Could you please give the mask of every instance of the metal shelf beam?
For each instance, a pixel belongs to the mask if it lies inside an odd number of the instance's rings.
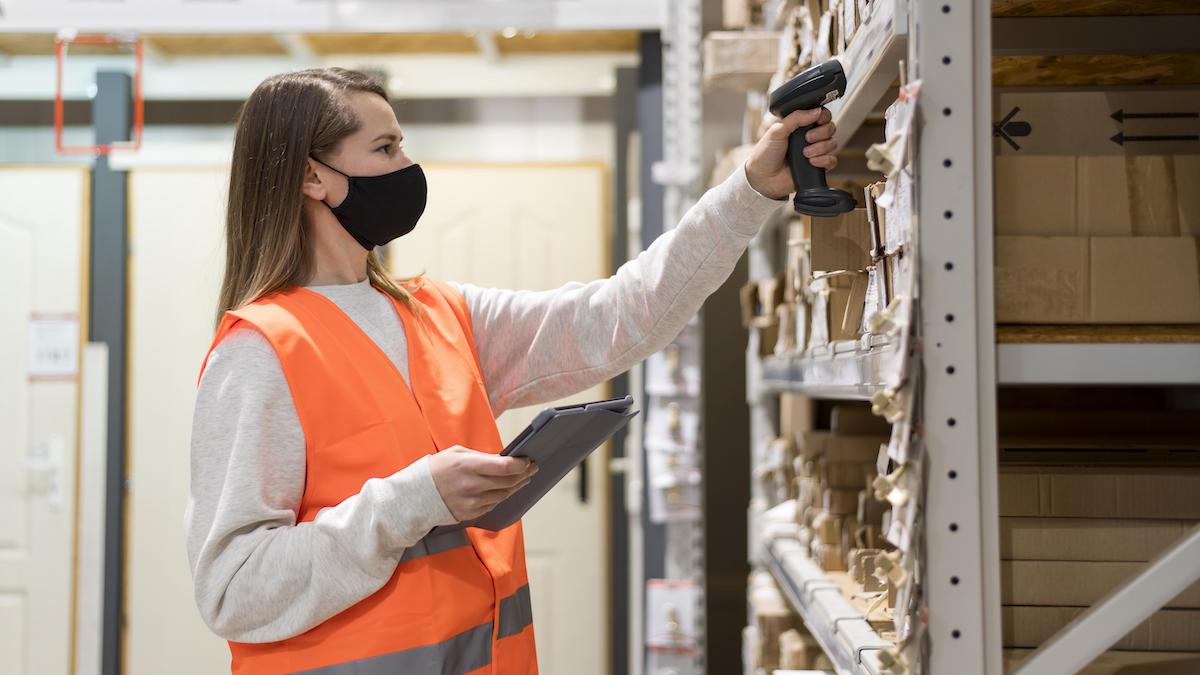
[[[1181,385],[1200,384],[1200,343],[1095,343],[1004,343],[997,345],[998,382],[1003,385],[1046,385],[1059,384],[1098,385],[1114,384],[1135,385]]]
[[[874,393],[883,389],[896,387],[903,364],[903,355],[899,353],[898,342],[884,342],[876,336],[866,336],[869,346],[872,339],[880,342],[864,348],[857,343],[835,343],[835,352],[821,356],[771,356],[763,360],[762,386],[768,391],[791,391],[821,398],[856,400],[869,400]],[[836,350],[839,346],[850,347],[851,351],[840,352]]]

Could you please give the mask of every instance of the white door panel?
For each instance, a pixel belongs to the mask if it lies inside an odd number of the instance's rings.
[[[30,377],[30,327],[33,317],[53,315],[67,319],[65,339],[72,350],[80,343],[83,232],[87,219],[89,174],[80,168],[16,167],[0,169],[0,402],[0,537],[0,672],[20,675],[68,673],[72,654],[71,629],[77,436],[77,379],[69,372],[52,379]]]
[[[189,492],[191,426],[198,369],[213,336],[213,321],[223,266],[223,232],[228,174],[225,168],[147,168],[130,173],[130,236],[134,253],[130,261],[129,464],[130,493],[127,525],[125,661],[128,675],[199,675],[229,671],[230,660],[227,644],[205,627],[194,602],[184,537],[184,513]]]
[[[428,164],[429,202],[417,230],[388,247],[393,272],[404,277],[426,272],[435,278],[487,287],[540,290],[554,288],[571,281],[588,282],[608,275],[606,173],[600,164],[484,165]],[[593,675],[608,672],[610,621],[608,615],[608,510],[607,447],[589,459],[588,502],[580,503],[580,471],[572,472],[525,517],[526,546],[539,659],[542,672]],[[543,406],[509,411],[497,421],[505,441],[517,435]],[[605,390],[599,386],[569,399],[579,401],[603,398]]]

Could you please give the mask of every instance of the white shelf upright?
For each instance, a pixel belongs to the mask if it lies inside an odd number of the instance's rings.
[[[925,672],[935,675],[966,673],[1002,674],[998,521],[995,335],[993,305],[991,93],[991,4],[961,0],[912,0],[913,38],[909,43],[909,80],[922,82],[918,105],[915,177],[919,272],[918,308],[921,346],[922,398],[918,419],[922,422],[926,477],[921,572],[928,619],[925,634]]]

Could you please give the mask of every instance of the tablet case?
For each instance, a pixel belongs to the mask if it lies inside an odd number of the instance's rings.
[[[538,464],[538,471],[526,486],[499,504],[491,511],[475,520],[435,528],[431,534],[471,527],[497,531],[513,525],[566,475],[592,452],[625,426],[639,411],[631,409],[633,404],[632,395],[619,399],[551,408],[542,411],[525,430],[515,438],[501,454],[508,456],[528,457]]]

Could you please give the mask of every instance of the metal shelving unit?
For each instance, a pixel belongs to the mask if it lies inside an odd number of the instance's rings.
[[[748,397],[753,413],[752,451],[759,458],[775,421],[769,397],[785,390],[823,399],[864,400],[886,390],[904,389],[916,396],[911,460],[922,467],[923,502],[914,551],[923,606],[922,624],[914,634],[922,643],[919,673],[1000,675],[1002,668],[996,395],[1000,385],[1200,385],[1200,336],[1195,328],[996,327],[993,309],[992,140],[992,54],[1108,53],[1112,41],[1065,30],[1070,27],[1102,29],[1104,35],[1123,36],[1127,29],[1138,53],[1164,50],[1144,27],[1159,26],[1173,51],[1195,51],[1194,42],[1184,46],[1179,25],[1193,25],[1198,17],[1030,17],[993,19],[991,3],[968,3],[955,0],[901,0],[879,4],[869,24],[863,23],[844,56],[852,90],[833,106],[843,144],[891,85],[900,58],[907,59],[907,81],[920,83],[913,158],[916,288],[910,347],[895,336],[868,336],[815,353],[757,358],[753,339],[748,363]],[[1200,545],[1200,529],[1195,531],[1024,661],[1019,674],[1075,672],[1196,577],[1196,569],[1177,566]],[[785,538],[751,545],[751,551],[776,579],[785,596],[842,673],[881,672],[877,634],[844,629],[855,614],[798,541]],[[751,277],[774,276],[772,243],[765,236],[751,248]],[[997,31],[998,49],[993,53],[992,30]]]
[[[918,278],[898,334],[868,336],[802,355],[750,359],[748,391],[753,414],[753,445],[758,446],[773,421],[770,395],[789,390],[820,398],[862,400],[887,390],[911,401],[913,420],[900,424],[892,443],[906,446],[901,456],[913,467],[924,501],[911,526],[912,544],[904,554],[922,600],[906,643],[897,647],[881,639],[836,590],[798,541],[775,540],[756,551],[841,673],[882,673],[881,654],[900,652],[915,672],[1001,674],[998,525],[996,494],[995,345],[992,296],[990,8],[947,0],[892,0],[873,4],[873,14],[860,26],[842,58],[849,72],[850,90],[832,107],[841,143],[851,137],[898,76],[903,59],[908,82],[920,82],[912,134],[913,238],[906,247]],[[751,277],[773,276],[771,243],[758,241],[751,255]]]
[[[891,642],[881,639],[862,614],[847,601],[832,580],[812,561],[799,543],[793,540],[779,539],[764,545],[763,557],[768,570],[773,576],[791,607],[802,617],[823,650],[831,659],[839,675],[879,675],[886,672],[881,666],[877,652],[891,646]]]

